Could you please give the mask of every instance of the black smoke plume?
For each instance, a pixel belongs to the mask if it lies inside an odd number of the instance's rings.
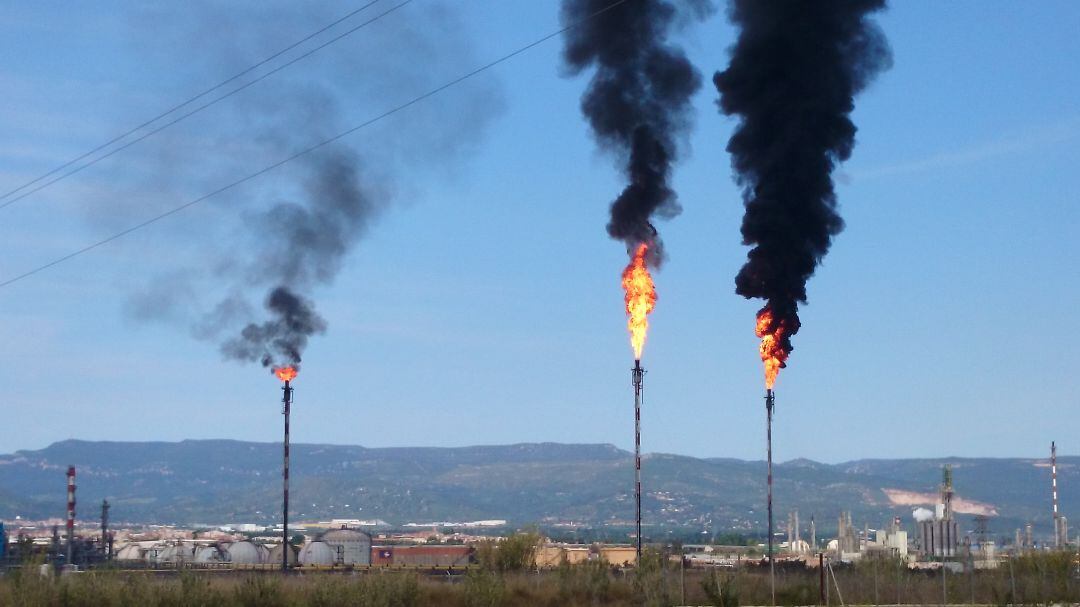
[[[701,87],[701,77],[680,49],[669,44],[668,37],[677,22],[678,10],[673,3],[663,0],[630,0],[609,9],[613,0],[562,0],[562,19],[565,25],[581,24],[567,30],[563,57],[573,75],[591,66],[597,67],[580,105],[600,144],[625,158],[625,170],[629,183],[611,206],[611,217],[606,229],[611,237],[624,241],[631,251],[640,243],[650,243],[650,261],[657,265],[663,258],[663,248],[652,222],[653,215],[670,219],[682,211],[670,183],[671,169],[677,154],[677,139],[689,126],[690,97]],[[699,16],[709,13],[710,4],[702,0],[684,2]]]
[[[302,352],[310,336],[324,332],[327,324],[315,311],[313,303],[295,292],[309,290],[318,283],[327,284],[337,275],[344,257],[364,234],[379,208],[375,203],[377,196],[363,188],[365,183],[360,174],[360,159],[347,149],[338,147],[320,151],[304,161],[309,175],[305,184],[305,197],[299,202],[279,202],[252,222],[251,227],[259,233],[262,249],[247,272],[251,281],[274,283],[264,305],[272,318],[261,323],[248,323],[239,335],[224,342],[221,351],[228,357],[250,361],[259,361],[265,367],[299,366]]]
[[[301,361],[301,353],[311,335],[325,331],[326,323],[314,310],[311,302],[292,292],[286,286],[279,286],[270,293],[265,306],[274,318],[261,324],[249,324],[241,332],[240,336],[225,343],[222,351],[234,358],[252,361],[259,360],[264,367],[289,365],[298,366]]]
[[[807,301],[806,284],[844,224],[838,213],[831,173],[836,164],[849,158],[854,147],[856,128],[849,117],[854,107],[853,97],[891,64],[891,54],[884,35],[868,15],[884,8],[885,0],[831,0],[819,2],[791,0],[733,0],[729,15],[740,31],[727,69],[714,75],[722,113],[741,117],[728,145],[737,182],[743,189],[745,213],[741,229],[744,244],[753,246],[736,278],[736,292],[746,298],[764,298],[774,318],[768,332],[783,328],[781,349],[791,352],[790,337],[799,330],[798,303]]]
[[[192,327],[195,337],[215,343],[227,358],[273,367],[299,364],[310,339],[328,329],[313,303],[350,262],[356,262],[357,249],[381,214],[398,200],[423,197],[421,184],[433,174],[458,173],[504,106],[499,82],[477,81],[445,91],[355,135],[322,147],[191,211],[182,239],[170,243],[175,269],[160,273],[133,296],[128,309],[136,319],[169,321]],[[146,195],[116,198],[155,202],[165,193],[184,185],[205,191],[296,153],[460,75],[463,67],[478,63],[459,2],[433,0],[414,4],[367,27],[199,115],[202,124],[189,130],[167,131],[144,142],[150,149],[141,157]],[[285,0],[264,0],[248,5],[197,0],[183,5],[142,3],[135,32],[153,34],[139,47],[147,50],[191,47],[199,50],[183,62],[202,61],[192,71],[199,75],[240,70],[292,39],[340,16],[335,4],[301,6]],[[230,37],[207,39],[206,30],[230,23]],[[375,15],[369,11],[336,28],[337,32]],[[162,66],[175,66],[176,57],[161,50]]]

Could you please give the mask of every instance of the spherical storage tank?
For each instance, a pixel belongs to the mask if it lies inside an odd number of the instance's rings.
[[[135,543],[131,543],[123,546],[115,553],[115,560],[134,561],[143,559],[145,554],[145,549]]]
[[[195,549],[195,545],[183,543],[178,545],[174,544],[165,545],[159,549],[156,558],[156,564],[174,564],[178,562],[189,562],[193,560]]]
[[[223,561],[222,555],[218,548],[214,546],[200,546],[196,548],[194,556],[194,562],[199,563],[213,563]]]
[[[324,542],[318,541],[306,543],[300,552],[299,556],[299,560],[302,565],[315,566],[330,566],[334,564],[336,560],[336,551]]]
[[[283,544],[277,544],[269,551],[268,562],[274,564],[279,564],[282,562],[283,548]],[[296,564],[296,549],[290,545],[289,549],[288,560],[288,564]]]
[[[246,541],[241,541],[229,545],[226,551],[229,563],[246,565],[249,564],[259,564],[267,562],[269,551],[263,546]]]
[[[324,532],[318,540],[328,545],[334,553],[334,564],[344,564],[369,565],[371,557],[371,537],[366,532],[350,529],[337,529]]]

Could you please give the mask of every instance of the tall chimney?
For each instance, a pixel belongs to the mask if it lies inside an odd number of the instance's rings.
[[[632,380],[635,396],[635,496],[636,514],[635,518],[636,532],[636,557],[635,566],[641,567],[642,545],[642,489],[641,466],[641,408],[643,396],[643,376],[645,371],[640,364],[640,359],[636,359],[634,368],[632,370]]]
[[[1060,530],[1059,510],[1057,484],[1056,449],[1056,443],[1052,440],[1051,447],[1051,460],[1052,482],[1052,513],[1054,532],[1054,547],[1062,547],[1062,540]]]
[[[67,540],[67,551],[66,560],[68,565],[74,565],[74,534],[75,512],[76,501],[75,494],[76,489],[75,480],[76,473],[74,466],[69,466],[67,472],[67,518],[66,522]]]
[[[111,560],[112,554],[112,544],[108,529],[110,503],[106,500],[103,500],[101,514],[101,549],[103,554],[107,560]]]
[[[767,541],[768,551],[768,560],[770,568],[770,591],[772,603],[775,606],[775,570],[773,548],[773,485],[772,462],[772,421],[775,404],[773,389],[767,389],[765,402],[767,415],[767,501],[768,535]]]
[[[288,559],[291,548],[289,543],[288,528],[289,486],[290,444],[290,416],[293,391],[289,380],[285,380],[283,388],[284,437],[283,444],[283,512],[282,551],[282,562],[281,567],[283,572],[287,572],[289,567]]]

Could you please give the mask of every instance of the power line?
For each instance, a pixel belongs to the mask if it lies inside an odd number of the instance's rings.
[[[0,205],[2,209],[114,155],[149,137],[198,113],[252,86],[309,56],[398,10],[414,0],[404,0],[398,4],[254,79],[208,102],[125,143],[38,186],[11,198]],[[195,101],[252,71],[380,1],[374,0],[369,3],[237,74],[99,146],[0,196],[2,200],[69,167]]]
[[[616,0],[603,8],[573,23],[546,35],[532,42],[443,84],[331,137],[295,153],[246,176],[174,208],[42,265],[0,282],[0,289],[81,255],[180,212],[203,201],[241,185],[286,164],[356,132],[374,123],[393,115],[513,58],[593,19],[628,1],[629,0]]]

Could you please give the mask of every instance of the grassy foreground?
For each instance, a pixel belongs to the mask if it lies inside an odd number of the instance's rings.
[[[589,562],[538,573],[521,569],[513,563],[477,568],[453,579],[389,571],[358,574],[325,573],[281,575],[275,572],[250,573],[186,572],[164,577],[145,572],[98,571],[55,578],[40,577],[34,567],[0,576],[0,605],[5,607],[70,606],[135,607],[234,606],[267,607],[322,607],[343,606],[374,607],[492,607],[547,606],[556,607],[711,605],[727,607],[771,604],[768,573],[755,568],[730,571],[682,570],[652,554],[638,572],[618,572],[601,562]],[[1080,584],[1071,555],[1060,553],[1025,556],[1004,562],[997,570],[943,576],[938,572],[912,572],[893,560],[871,560],[835,570],[836,583],[830,582],[828,601],[831,605],[848,604],[978,604],[982,605],[1080,603]],[[820,587],[818,570],[777,569],[777,605],[812,605],[818,603]]]

